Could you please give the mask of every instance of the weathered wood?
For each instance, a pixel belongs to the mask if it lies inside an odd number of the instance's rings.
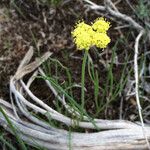
[[[142,131],[142,127],[138,124],[123,120],[112,120],[94,119],[95,125],[101,129],[106,129],[93,133],[85,133],[71,132],[64,130],[55,128],[43,122],[34,116],[30,112],[31,110],[42,114],[46,116],[47,112],[50,114],[53,119],[65,124],[69,126],[73,126],[75,122],[79,127],[84,128],[89,128],[94,129],[95,127],[92,123],[88,121],[88,118],[84,117],[83,121],[78,121],[61,114],[46,104],[40,99],[33,94],[30,90],[30,86],[34,81],[33,77],[39,73],[38,67],[52,54],[47,52],[43,57],[38,59],[32,63],[28,64],[30,57],[26,57],[31,53],[32,49],[26,55],[18,69],[16,74],[11,78],[10,83],[10,91],[15,97],[11,99],[16,104],[15,106],[7,102],[0,98],[0,106],[5,112],[12,123],[16,128],[21,138],[29,144],[37,146],[37,142],[41,146],[49,149],[60,150],[65,150],[69,149],[69,142],[73,150],[116,150],[132,149],[139,150],[148,148]],[[13,134],[13,133],[6,120],[4,116],[0,112],[0,125]],[[27,83],[23,83],[23,77],[27,74],[33,72],[33,76],[29,79]],[[57,91],[52,90],[51,84],[50,88],[54,95],[59,96],[61,103],[67,105],[64,102],[65,99],[62,99],[62,95],[58,95]],[[150,127],[148,124],[145,128],[148,139],[150,140]],[[27,96],[37,103],[32,103],[30,100],[26,99],[24,95],[29,95]],[[30,111],[27,109],[30,108]],[[65,108],[68,109],[68,107]]]

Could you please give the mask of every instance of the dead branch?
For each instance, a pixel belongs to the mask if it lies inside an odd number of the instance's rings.
[[[68,149],[68,139],[69,131],[58,129],[51,126],[43,122],[39,119],[32,115],[30,112],[40,113],[46,117],[47,117],[48,112],[53,119],[65,124],[69,126],[74,126],[75,124],[82,128],[92,128],[92,129],[96,128],[88,119],[87,117],[84,117],[85,121],[79,121],[68,117],[63,115],[56,111],[46,104],[40,99],[33,94],[30,90],[30,86],[34,81],[35,77],[39,72],[38,68],[36,70],[35,66],[38,67],[41,64],[38,60],[33,63],[29,64],[24,60],[30,61],[27,56],[30,52],[28,52],[23,61],[19,67],[18,72],[24,71],[20,76],[17,72],[17,81],[16,78],[16,74],[11,78],[10,83],[10,90],[14,96],[13,100],[17,105],[13,106],[9,103],[1,99],[0,104],[3,109],[13,124],[16,128],[22,139],[31,145],[36,145],[37,142],[41,146],[50,149],[56,149],[64,150]],[[147,146],[144,140],[143,133],[141,126],[137,124],[128,121],[122,120],[112,120],[94,119],[95,125],[101,129],[105,129],[105,131],[100,131],[96,133],[83,133],[71,132],[71,146],[76,150],[87,150],[94,149],[92,150],[105,149],[117,149],[119,150],[125,147],[128,149],[143,149]],[[0,125],[4,127],[9,132],[13,133],[3,115],[0,112]],[[62,98],[63,95],[59,95],[55,89],[51,84],[50,89],[54,94],[55,96],[59,97],[61,102],[65,105],[67,104]],[[24,75],[33,72],[34,69],[34,72],[27,82],[27,84],[24,83],[23,80]],[[150,139],[150,126],[146,125],[144,129],[147,134],[147,138]],[[36,104],[34,104],[30,101],[25,98],[25,95],[28,95],[32,100],[36,102]],[[27,72],[24,68],[28,68],[30,66]],[[18,114],[19,118],[15,115]],[[41,57],[45,60],[45,57]],[[14,113],[14,108],[15,110],[16,113]],[[41,59],[42,63],[44,61]],[[36,64],[34,66],[31,64]],[[37,103],[40,107],[36,105]],[[68,107],[65,108],[68,109]]]

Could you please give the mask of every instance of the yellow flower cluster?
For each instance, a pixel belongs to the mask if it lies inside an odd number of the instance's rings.
[[[110,43],[110,39],[107,34],[107,31],[110,27],[110,23],[104,20],[104,18],[99,18],[95,20],[95,21],[91,26],[83,22],[84,21],[77,23],[77,24],[73,32],[72,31],[72,35],[74,38],[75,44],[76,44],[78,49],[80,50],[85,49],[85,50],[89,50],[91,46],[95,46],[94,45],[99,48],[104,48]]]
[[[101,18],[96,19],[92,26],[93,29],[98,32],[102,33],[106,33],[107,31],[110,27],[110,23],[109,22],[104,20],[105,19],[101,17]]]

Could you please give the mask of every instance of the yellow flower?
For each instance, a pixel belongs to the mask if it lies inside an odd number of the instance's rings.
[[[72,33],[73,37],[75,37],[79,35],[84,32],[86,32],[90,34],[92,31],[93,33],[93,30],[91,26],[83,22],[79,22],[76,26],[73,32]]]
[[[81,22],[77,24],[76,27],[72,33],[72,35],[74,38],[75,44],[76,44],[78,49],[80,50],[85,49],[85,50],[89,50],[89,49],[92,44],[92,36],[94,33],[94,32],[91,26],[83,22]]]
[[[93,24],[92,26],[93,30],[94,30],[101,33],[106,33],[107,31],[110,27],[110,23],[109,22],[104,20],[104,18],[100,17],[102,18],[97,18]]]
[[[93,42],[91,36],[91,35],[86,32],[83,32],[81,33],[74,39],[75,43],[76,44],[78,49],[80,50],[85,49],[85,50],[89,50]]]
[[[110,39],[107,35],[106,32],[109,28],[110,27],[110,23],[105,21],[103,18],[98,18],[92,26],[89,25],[83,22],[83,21],[78,23],[75,28],[73,32],[72,33],[73,38],[76,45],[79,50],[86,49],[84,50],[89,50],[91,46],[95,46],[94,45],[99,48],[104,48],[110,43]]]
[[[108,37],[106,33],[97,33],[97,31],[94,35],[93,39],[93,43],[96,47],[101,48],[106,48],[106,47],[110,42],[110,40],[109,35]]]

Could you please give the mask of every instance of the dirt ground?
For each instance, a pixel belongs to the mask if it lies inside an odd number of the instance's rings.
[[[9,5],[7,1],[1,3],[0,10],[0,76],[0,97],[9,101],[9,81],[10,77],[14,74],[20,62],[30,47],[34,47],[34,55],[37,56],[47,51],[53,52],[53,58],[58,59],[61,63],[69,68],[72,73],[73,81],[76,83],[80,83],[82,58],[83,54],[82,52],[77,50],[74,44],[71,36],[71,32],[75,24],[79,20],[84,19],[88,23],[89,23],[101,15],[95,13],[94,11],[88,10],[82,2],[78,0],[74,0],[63,3],[57,6],[53,6],[49,7],[44,5],[37,6],[32,2],[26,0],[23,4],[18,2],[17,0],[16,5],[20,8],[21,12],[16,9],[14,5]],[[111,49],[115,44],[117,38],[122,36],[124,37],[128,35],[128,29],[123,29],[120,33],[118,30],[114,30],[116,23],[115,21],[111,21],[112,25],[109,34],[111,38],[111,43],[105,51],[108,51],[103,57],[104,61],[110,60],[112,54]],[[128,44],[126,43],[118,44],[117,54],[120,62],[124,62],[124,60],[127,51],[130,55],[129,59],[133,59],[133,51],[134,39],[131,35],[126,39],[131,42]],[[119,110],[121,98],[117,97],[115,101],[109,105],[106,111],[98,117],[106,118],[115,119],[119,118]],[[123,110],[125,112],[124,119],[134,120],[134,114],[137,114],[137,110],[135,104],[135,99],[133,96],[132,99],[127,101],[124,101]],[[88,100],[86,106],[89,113],[94,113],[93,102],[90,100],[93,99],[93,89],[91,81],[89,81],[89,77],[87,77],[86,82],[88,94],[85,95]],[[100,63],[97,67],[101,75],[100,79],[100,84],[103,85],[106,81],[106,75],[107,71],[105,67]],[[115,79],[119,82],[121,72],[124,67],[120,66],[114,65],[113,72]],[[48,96],[45,91],[39,93],[39,88],[34,87],[35,92],[38,96],[46,98]],[[90,53],[96,65],[99,59],[98,58],[91,49]],[[74,95],[76,98],[80,96],[80,91],[75,91]],[[124,9],[123,5],[118,7],[125,12],[130,13],[130,11]],[[73,55],[76,57],[71,57]],[[126,51],[122,51],[126,49]]]

